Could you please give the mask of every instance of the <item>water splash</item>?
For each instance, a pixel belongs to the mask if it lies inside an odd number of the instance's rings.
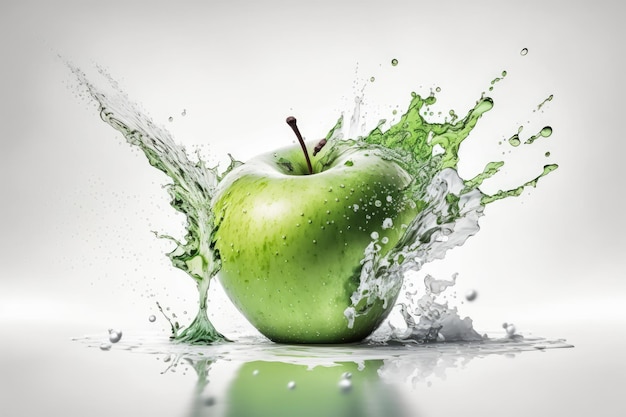
[[[433,112],[427,110],[438,101],[432,91],[426,98],[412,92],[410,104],[398,121],[387,128],[385,119],[366,135],[357,137],[362,97],[357,97],[350,126],[344,126],[342,116],[326,136],[330,150],[324,156],[329,159],[347,148],[360,147],[377,150],[387,159],[394,161],[404,168],[414,179],[403,197],[419,213],[408,226],[403,236],[393,249],[382,253],[378,235],[373,235],[370,245],[365,249],[358,287],[351,296],[351,305],[344,311],[350,328],[357,316],[365,314],[381,299],[385,306],[395,302],[408,272],[418,270],[427,262],[443,258],[448,250],[461,245],[479,230],[479,221],[486,205],[505,198],[519,195],[528,187],[535,187],[540,179],[559,167],[555,164],[545,165],[542,172],[517,187],[487,195],[479,189],[483,182],[497,174],[505,162],[493,161],[486,164],[482,172],[472,178],[464,179],[458,173],[459,149],[483,116],[494,107],[493,100],[483,94],[462,119],[452,109],[444,122],[432,122],[426,119]],[[128,143],[141,149],[151,165],[165,173],[171,181],[167,188],[173,208],[185,215],[187,223],[186,235],[180,240],[168,235],[154,234],[174,242],[175,248],[168,255],[173,265],[185,272],[196,282],[199,294],[199,311],[187,329],[169,319],[174,340],[190,343],[208,344],[228,340],[214,328],[207,316],[207,293],[211,280],[220,270],[220,259],[211,246],[215,215],[208,209],[218,184],[231,170],[241,164],[232,158],[226,170],[220,173],[216,167],[208,167],[198,154],[193,161],[183,147],[176,144],[167,130],[156,125],[133,104],[106,71],[99,69],[111,92],[106,93],[88,80],[82,71],[69,65],[81,84],[98,104],[102,120],[123,134]],[[481,336],[474,330],[470,318],[461,319],[455,309],[436,301],[441,292],[455,283],[427,277],[425,281],[425,294],[417,299],[417,294],[398,306],[407,326],[405,330],[392,329],[389,340],[410,340],[418,342],[461,340],[480,340]],[[523,143],[531,144],[538,138],[551,136],[552,128],[547,126]],[[515,146],[519,145],[521,129],[508,141]],[[504,71],[491,82],[492,87],[507,75]],[[343,139],[343,131],[347,128],[350,139]]]
[[[332,144],[340,149],[347,141],[351,145],[382,149],[386,157],[399,163],[415,179],[406,194],[406,199],[420,211],[393,250],[381,255],[379,242],[375,237],[365,251],[359,286],[352,296],[352,305],[344,311],[350,328],[359,315],[366,315],[379,299],[386,305],[396,299],[407,272],[420,270],[425,263],[443,258],[448,250],[461,245],[471,236],[479,232],[479,221],[486,205],[505,198],[521,195],[526,188],[537,186],[538,181],[558,168],[556,164],[545,165],[538,175],[516,187],[487,195],[479,189],[484,181],[496,175],[505,163],[501,161],[492,161],[486,164],[482,172],[469,180],[458,175],[459,149],[483,116],[494,107],[493,100],[483,94],[463,118],[454,117],[441,123],[431,122],[426,119],[426,108],[437,103],[433,92],[426,98],[413,92],[410,105],[399,121],[384,130],[385,120],[369,133],[356,139],[344,140],[342,117],[327,136]],[[481,336],[472,329],[471,318],[461,319],[455,309],[436,303],[433,298],[440,293],[433,290],[432,283],[455,285],[427,277],[426,292],[422,299],[409,298],[409,304],[399,305],[407,326],[405,333],[393,332],[391,338],[404,338],[418,341],[455,340],[478,340]],[[535,140],[552,135],[552,128],[547,126],[523,143],[532,144]],[[521,143],[519,137],[522,127],[509,141],[515,147]],[[490,83],[500,82],[508,73],[504,71]]]
[[[171,182],[166,188],[171,198],[171,206],[186,217],[186,235],[180,240],[168,235],[155,234],[174,243],[175,247],[168,255],[173,265],[188,274],[197,284],[199,295],[199,310],[197,316],[187,328],[173,328],[173,340],[191,343],[211,343],[228,340],[214,328],[207,316],[207,293],[211,280],[219,270],[220,264],[210,246],[214,221],[212,212],[206,209],[209,205],[216,186],[223,175],[238,164],[234,159],[225,172],[220,174],[216,168],[207,167],[204,161],[198,155],[195,161],[191,160],[183,147],[176,144],[168,131],[157,125],[131,102],[115,80],[102,68],[98,68],[99,73],[105,79],[109,92],[90,82],[80,69],[68,64],[70,68],[86,91],[98,104],[101,119],[123,135],[127,142],[143,151],[150,164],[168,176]]]

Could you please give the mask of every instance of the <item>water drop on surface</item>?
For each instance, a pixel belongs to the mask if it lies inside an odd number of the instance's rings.
[[[516,331],[516,327],[512,324],[508,324],[506,327],[506,331],[508,336],[511,337],[515,335]]]
[[[254,370],[252,373],[253,376],[255,376],[259,374],[259,370]]]
[[[156,316],[154,315],[150,315],[148,319],[151,322],[155,322],[156,320]]]
[[[465,297],[467,301],[473,301],[477,298],[477,294],[476,290],[472,289],[466,292]]]
[[[290,390],[291,390],[295,389],[296,385],[295,381],[291,381],[287,384],[287,388]]]
[[[109,334],[109,341],[112,343],[116,343],[120,341],[122,337],[122,331],[110,329],[108,330]]]

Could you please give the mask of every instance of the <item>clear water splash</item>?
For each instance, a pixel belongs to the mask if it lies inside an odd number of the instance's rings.
[[[186,235],[180,240],[168,235],[156,235],[174,242],[175,248],[168,255],[173,265],[188,274],[197,284],[199,295],[199,311],[192,323],[186,328],[172,326],[174,340],[191,343],[212,343],[228,340],[214,328],[207,316],[207,293],[211,280],[219,270],[221,264],[210,246],[214,221],[212,212],[206,209],[209,205],[216,186],[224,173],[220,174],[216,168],[207,167],[204,161],[198,155],[195,161],[190,158],[183,147],[176,144],[168,131],[157,125],[134,105],[107,72],[99,67],[99,72],[106,82],[107,91],[90,82],[81,70],[69,64],[70,68],[91,97],[98,103],[100,118],[123,135],[127,142],[143,151],[150,164],[168,176],[171,182],[166,187],[171,199],[171,206],[186,217]],[[232,159],[226,173],[238,164]]]

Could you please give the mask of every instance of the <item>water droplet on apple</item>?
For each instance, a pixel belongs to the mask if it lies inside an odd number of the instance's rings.
[[[312,222],[312,220],[310,219],[308,219],[308,223],[311,224]]]
[[[169,122],[173,122],[174,119],[171,115],[168,119]]]
[[[330,214],[330,210],[328,210],[327,209],[326,214]]]
[[[383,244],[387,244],[389,242],[389,238],[385,236],[385,237],[382,238],[381,241]]]
[[[394,200],[393,199],[391,195],[389,195],[386,197],[386,201],[390,203]]]
[[[474,301],[477,297],[477,291],[473,289],[471,289],[466,292],[465,297],[467,301]]]
[[[314,239],[312,242],[314,243],[312,244],[317,244],[317,240]]]
[[[333,191],[333,188],[331,187],[329,187],[328,191],[331,192]]]
[[[340,188],[345,188],[345,185],[344,184],[340,184]]]
[[[110,329],[108,330],[109,334],[109,341],[112,343],[116,343],[120,341],[122,337],[122,331]]]
[[[295,381],[291,381],[287,384],[287,388],[290,390],[291,390],[295,389],[296,385]]]
[[[155,322],[156,320],[156,316],[154,315],[150,315],[148,319],[151,322]]]
[[[252,375],[255,376],[259,374],[259,370],[255,370],[257,369],[253,370]]]
[[[379,234],[376,232],[372,232],[370,236],[372,238],[370,239],[377,240],[379,238]]]
[[[348,379],[341,379],[338,385],[341,392],[344,393],[351,391],[352,387],[352,382]]]
[[[376,207],[380,207],[382,206],[382,202],[380,200],[376,200],[374,203],[374,204]]]

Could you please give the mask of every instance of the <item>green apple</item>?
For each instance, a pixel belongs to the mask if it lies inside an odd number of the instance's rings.
[[[391,303],[380,300],[350,323],[345,313],[352,304],[351,297],[359,285],[363,259],[367,248],[375,240],[383,255],[394,247],[416,215],[415,205],[406,200],[405,191],[412,181],[411,176],[397,163],[385,157],[379,149],[346,143],[342,145],[328,146],[311,159],[297,145],[259,156],[231,171],[221,182],[212,203],[216,226],[213,245],[221,264],[219,279],[232,302],[259,331],[273,341],[285,343],[346,343],[362,340],[380,325],[391,309],[398,294],[390,294]]]

